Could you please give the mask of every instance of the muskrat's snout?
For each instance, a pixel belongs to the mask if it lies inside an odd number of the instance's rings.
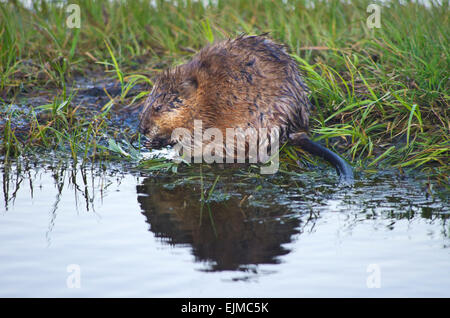
[[[156,149],[164,147],[168,145],[172,144],[170,138],[168,138],[164,136],[152,133],[155,130],[144,126],[139,126],[139,132],[145,136],[146,141],[144,142],[144,146],[151,149]]]
[[[165,135],[159,133],[159,128],[155,125],[148,125],[148,123],[144,123],[143,125],[142,121],[138,128],[140,133],[145,136],[146,141],[144,142],[144,146],[151,149],[156,149],[164,147],[172,144],[170,137],[164,136]]]
[[[156,136],[159,130],[157,126],[150,120],[149,120],[147,112],[143,112],[140,116],[140,120],[138,128],[139,133],[145,136],[144,146],[148,148],[158,148],[162,147],[163,142],[163,138],[157,138]]]
[[[156,138],[148,139],[148,140],[145,144],[146,147],[152,149],[158,149],[172,144],[168,138],[158,137],[154,137]]]

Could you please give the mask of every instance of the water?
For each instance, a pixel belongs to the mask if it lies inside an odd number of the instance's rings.
[[[450,297],[449,209],[448,197],[428,194],[426,183],[420,176],[402,176],[391,173],[380,173],[374,176],[361,176],[353,189],[339,189],[334,185],[335,176],[322,171],[307,173],[301,176],[285,176],[281,173],[270,177],[256,177],[238,168],[225,170],[219,167],[195,166],[189,171],[181,171],[177,174],[145,174],[120,164],[98,164],[82,168],[69,162],[20,160],[1,167],[2,201],[0,212],[0,296],[63,297],[295,297],[316,296],[360,297],[423,296]],[[207,196],[218,174],[219,179],[207,201],[202,204],[200,194],[202,186]]]

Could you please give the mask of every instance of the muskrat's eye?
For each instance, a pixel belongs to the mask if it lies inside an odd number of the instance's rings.
[[[160,105],[155,107],[155,111],[158,112],[162,109],[162,106]]]

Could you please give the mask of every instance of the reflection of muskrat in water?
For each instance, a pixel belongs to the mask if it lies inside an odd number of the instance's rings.
[[[308,98],[308,89],[303,82],[296,63],[286,52],[284,47],[263,36],[241,36],[237,38],[219,42],[204,48],[187,63],[163,72],[157,80],[141,114],[140,130],[149,140],[148,145],[155,148],[174,143],[171,137],[173,129],[181,127],[193,131],[195,120],[201,120],[203,129],[218,128],[226,136],[226,128],[266,128],[271,129],[277,126],[280,130],[280,142],[300,147],[311,154],[319,156],[333,164],[343,181],[352,183],[353,177],[352,169],[343,159],[328,149],[310,140],[307,134],[311,105]]]
[[[240,198],[245,192],[235,192],[234,185],[228,182],[218,192],[233,193],[225,202],[211,202],[203,205],[196,193],[195,183],[190,185],[184,184],[168,189],[160,182],[165,179],[146,178],[137,188],[138,195],[138,201],[149,225],[149,230],[164,243],[172,245],[192,246],[192,251],[196,261],[205,262],[208,271],[232,270],[245,269],[252,265],[265,264],[275,264],[279,262],[279,257],[290,252],[289,248],[284,245],[292,242],[293,236],[302,233],[305,225],[314,224],[316,219],[311,217],[306,213],[308,221],[303,222],[299,209],[299,217],[292,217],[288,208],[282,205],[270,204],[266,207],[252,205],[251,201]],[[173,185],[173,178],[165,180]],[[272,199],[276,194],[268,194]]]

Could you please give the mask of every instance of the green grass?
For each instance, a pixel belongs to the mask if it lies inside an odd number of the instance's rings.
[[[399,169],[421,169],[441,182],[448,183],[450,147],[449,120],[449,4],[425,6],[411,2],[401,5],[395,2],[381,9],[381,29],[368,29],[366,25],[368,1],[355,1],[351,4],[335,1],[315,2],[313,7],[306,1],[289,1],[288,5],[280,1],[262,1],[230,0],[218,1],[217,5],[205,5],[198,1],[156,1],[156,7],[149,1],[70,1],[81,6],[81,29],[70,29],[64,24],[68,14],[59,2],[39,1],[32,10],[22,7],[18,1],[0,2],[0,114],[1,141],[0,150],[5,159],[41,149],[67,149],[72,157],[87,160],[110,155],[110,150],[98,144],[105,134],[112,138],[108,124],[111,108],[140,104],[148,90],[129,98],[129,89],[138,84],[146,84],[149,90],[156,74],[167,66],[184,62],[197,50],[209,42],[234,36],[243,32],[254,34],[269,32],[272,37],[288,46],[312,91],[311,99],[316,108],[311,122],[313,138],[323,141],[340,153],[359,170],[370,171],[392,167]],[[75,79],[95,73],[120,81],[121,95],[113,97],[94,114],[83,111],[83,107],[74,103],[69,91]],[[25,92],[38,92],[43,89],[54,91],[53,103],[41,105],[48,113],[47,120],[38,119],[34,110],[30,108],[27,129],[22,130],[14,123],[17,110],[10,106],[16,104]],[[300,156],[289,147],[284,147],[282,157],[282,170],[294,170]],[[153,166],[171,169],[171,165],[156,162]]]

